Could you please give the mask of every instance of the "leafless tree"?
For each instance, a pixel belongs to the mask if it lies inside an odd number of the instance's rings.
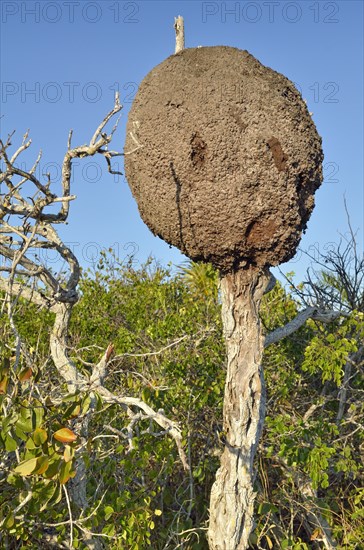
[[[6,141],[0,141],[0,158],[2,165],[0,176],[1,201],[0,206],[0,253],[4,260],[0,266],[0,289],[3,293],[2,314],[8,315],[15,340],[15,357],[14,370],[18,370],[21,357],[32,367],[32,357],[25,343],[20,336],[14,316],[14,308],[19,299],[24,299],[41,308],[45,308],[54,313],[54,322],[50,336],[50,352],[54,364],[69,393],[82,392],[91,396],[91,413],[94,406],[96,393],[104,403],[119,405],[129,417],[128,427],[120,427],[119,435],[123,433],[131,446],[137,424],[146,419],[160,427],[160,433],[166,433],[174,439],[184,468],[188,470],[188,463],[181,443],[182,437],[178,423],[167,418],[163,411],[155,411],[141,399],[113,393],[103,384],[113,352],[113,346],[106,343],[104,352],[99,362],[93,365],[89,376],[82,372],[68,354],[69,325],[73,307],[78,301],[78,286],[80,275],[80,265],[72,251],[60,238],[55,226],[67,222],[71,202],[77,197],[71,193],[72,167],[73,160],[99,155],[105,158],[109,172],[113,174],[112,159],[121,154],[109,148],[118,124],[118,119],[109,134],[104,127],[123,109],[117,95],[114,107],[105,117],[96,129],[89,143],[78,147],[72,147],[72,130],[69,134],[67,151],[62,163],[62,193],[58,195],[53,192],[51,174],[45,174],[45,184],[35,174],[41,158],[41,152],[28,172],[18,167],[18,161],[21,154],[30,147],[31,141],[26,132],[20,146],[11,152],[13,134],[8,136]],[[72,481],[70,494],[72,503],[82,514],[88,505],[86,490],[87,471],[80,455],[77,463],[76,476]],[[41,262],[38,255],[41,250],[54,250],[67,268],[58,275]],[[81,449],[88,435],[89,414],[76,425]],[[99,548],[99,541],[82,526],[85,542],[89,547]]]

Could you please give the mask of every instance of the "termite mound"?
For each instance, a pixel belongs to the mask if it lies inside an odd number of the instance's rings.
[[[260,267],[273,266],[290,259],[295,252],[314,205],[314,194],[322,181],[322,164],[323,156],[320,138],[303,99],[291,81],[281,74],[263,65],[246,51],[224,46],[186,49],[160,63],[142,81],[129,114],[125,147],[125,165],[126,177],[138,205],[141,217],[153,232],[194,260],[210,261],[223,273],[235,271],[248,264]]]

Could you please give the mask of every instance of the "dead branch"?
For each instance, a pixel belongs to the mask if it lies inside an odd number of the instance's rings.
[[[177,16],[179,17],[175,17],[174,26],[176,37],[175,54],[176,54],[183,50],[185,46],[184,27],[184,20],[182,16]]]
[[[348,312],[355,310],[364,312],[364,254],[360,253],[357,241],[357,234],[352,227],[346,203],[344,200],[345,211],[347,215],[348,231],[345,235],[341,235],[338,245],[323,253],[317,248],[311,253],[305,252],[306,256],[312,261],[312,266],[306,271],[306,279],[303,283],[303,288],[294,287],[292,281],[288,281],[294,292],[304,305],[317,307],[323,310],[330,310]],[[287,279],[281,271],[282,276]]]
[[[347,316],[348,314],[342,311],[325,310],[321,312],[317,307],[309,306],[297,314],[295,318],[282,327],[279,327],[266,335],[264,346],[267,347],[272,344],[276,343],[286,337],[294,333],[305,324],[308,319],[312,319],[320,322],[327,323],[333,322],[341,316]]]
[[[97,127],[89,143],[78,147],[71,147],[73,131],[69,133],[67,147],[62,166],[62,190],[58,196],[51,189],[51,176],[46,174],[46,183],[42,183],[35,175],[41,156],[41,152],[28,172],[15,165],[23,152],[31,146],[27,131],[20,146],[13,153],[9,154],[13,133],[4,141],[0,140],[0,159],[4,168],[0,175],[0,222],[0,254],[4,260],[0,268],[0,289],[4,294],[4,300],[15,338],[17,357],[29,355],[25,344],[19,336],[14,318],[15,306],[20,299],[50,310],[56,315],[50,336],[50,350],[53,363],[70,393],[87,392],[92,398],[90,415],[95,407],[97,393],[106,404],[115,404],[126,411],[130,419],[127,429],[131,438],[135,428],[140,421],[148,420],[151,424],[148,433],[155,435],[167,434],[174,439],[183,466],[188,471],[188,463],[182,447],[182,433],[177,423],[167,418],[163,411],[155,411],[140,398],[115,395],[103,385],[114,347],[109,345],[98,363],[92,366],[92,372],[90,376],[81,372],[69,355],[68,339],[69,325],[73,307],[78,300],[78,286],[80,275],[80,267],[77,258],[58,235],[54,225],[67,222],[71,202],[76,198],[71,192],[72,163],[74,159],[100,155],[105,158],[109,172],[114,173],[111,162],[119,153],[108,148],[117,128],[118,119],[109,134],[105,130],[105,126],[122,108],[117,94],[114,106]],[[70,485],[73,502],[83,511],[87,505],[85,466],[80,456],[77,460],[76,476]],[[66,267],[66,272],[61,274],[54,273],[48,266],[42,264],[37,254],[41,250],[54,250]],[[88,413],[75,425],[80,434],[81,448],[87,440],[89,417]],[[95,542],[92,538],[83,540],[87,546],[95,548]],[[164,431],[155,432],[152,427],[153,422]],[[29,186],[34,188],[33,195],[29,196]]]

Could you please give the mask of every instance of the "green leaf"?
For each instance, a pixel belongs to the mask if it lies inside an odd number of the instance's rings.
[[[81,411],[82,409],[82,414],[85,414],[89,409],[90,405],[92,401],[91,397],[88,395],[83,399],[82,404]]]
[[[52,505],[58,504],[62,499],[62,494],[63,496],[61,485],[57,483],[57,484],[55,487],[55,491],[53,495],[49,501],[49,504]]]
[[[73,403],[71,403],[71,404],[66,410],[64,414],[64,419],[74,418],[80,415],[81,409],[80,404],[77,402]]]
[[[264,515],[269,514],[267,513],[271,512],[275,513],[279,511],[277,507],[272,504],[265,502],[264,503],[260,503],[258,509],[258,513]]]
[[[37,467],[35,473],[39,475],[45,473],[48,468],[49,464],[49,458],[46,456],[42,456],[37,459]]]
[[[12,438],[10,434],[7,434],[6,438],[5,439],[5,448],[8,452],[12,452],[16,450],[18,447],[18,445],[16,441]]]
[[[10,472],[7,478],[7,483],[10,485],[14,486],[18,489],[22,489],[24,484],[23,480],[17,475],[13,472]],[[1,508],[0,510],[0,518],[1,516]]]
[[[44,477],[48,478],[48,479],[52,478],[58,474],[61,464],[61,459],[59,455],[55,455],[49,460],[49,465],[45,473],[44,472]]]
[[[63,456],[64,461],[67,462],[71,461],[73,459],[75,451],[70,445],[65,445]]]
[[[60,486],[52,481],[42,478],[44,479],[42,485],[40,489],[37,493],[37,496],[41,505],[40,511],[41,511],[47,508],[48,504],[54,497],[60,488]]]
[[[76,474],[75,470],[72,470],[73,462],[71,461],[69,462],[62,462],[59,475],[59,480],[61,484],[66,484],[69,479],[72,478]]]
[[[108,535],[109,536],[113,537],[114,536],[116,531],[115,529],[115,525],[111,522],[112,523],[107,524],[102,530],[103,533]]]
[[[75,392],[77,393],[69,394],[65,395],[62,399],[63,402],[74,402],[78,400],[80,396],[79,392]]]
[[[35,401],[33,411],[33,416],[32,414],[34,424],[36,428],[40,426],[43,422],[44,414],[44,410],[42,405],[39,401]]]
[[[37,465],[37,458],[34,458],[27,460],[20,463],[14,470],[14,472],[24,476],[30,475],[36,469]]]
[[[40,446],[46,442],[48,437],[47,432],[45,429],[38,427],[34,430],[33,436],[33,440],[36,446]]]
[[[114,510],[112,506],[106,506],[104,509],[105,518],[106,522],[114,513]]]
[[[29,437],[26,442],[25,445],[26,449],[31,450],[37,449],[36,448],[37,446],[35,444],[32,438],[30,437]]]
[[[4,522],[4,526],[6,529],[10,529],[14,525],[15,521],[13,513],[9,513],[6,518]]]
[[[19,431],[23,433],[28,433],[32,432],[34,428],[32,420],[32,418],[30,417],[25,419],[20,417],[16,424],[15,429],[21,430]],[[27,439],[27,437],[24,438]]]

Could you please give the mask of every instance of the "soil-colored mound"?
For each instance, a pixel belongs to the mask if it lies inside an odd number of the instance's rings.
[[[314,193],[322,181],[322,154],[321,141],[301,95],[286,77],[264,66],[246,51],[224,46],[187,49],[168,58],[150,72],[141,83],[128,118],[125,158],[126,177],[138,204],[141,216],[152,231],[193,259],[210,261],[223,272],[238,268],[248,262],[260,266],[277,265],[293,256],[314,205]]]

